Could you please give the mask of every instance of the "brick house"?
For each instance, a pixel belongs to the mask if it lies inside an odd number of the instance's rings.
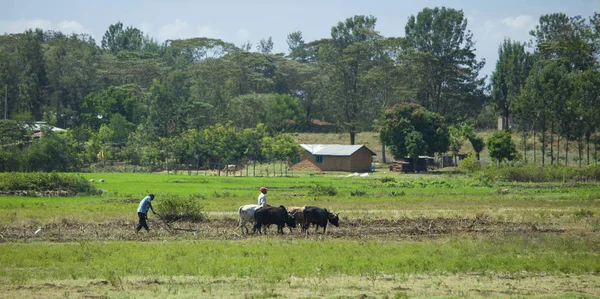
[[[371,170],[372,161],[372,157],[377,154],[363,145],[350,145],[328,144],[299,144],[304,150],[301,155],[300,162],[292,166],[291,169],[302,170],[338,171],[357,172],[366,172]]]

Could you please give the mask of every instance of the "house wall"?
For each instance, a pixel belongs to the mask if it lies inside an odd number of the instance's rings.
[[[362,147],[351,156],[351,172],[369,172],[372,164],[372,152],[366,148]]]
[[[311,162],[323,171],[336,171],[359,172],[365,172],[369,171],[372,163],[371,151],[363,147],[351,156],[323,156],[323,160],[322,163],[317,163],[315,157],[306,150],[302,154],[301,160],[307,160]]]

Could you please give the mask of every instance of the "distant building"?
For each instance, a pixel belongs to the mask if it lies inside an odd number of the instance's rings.
[[[371,170],[372,160],[376,153],[372,151],[363,145],[318,144],[299,144],[304,150],[298,163],[292,166],[291,169],[301,170],[332,171],[363,172],[367,172]]]
[[[28,124],[26,129],[31,131],[34,133],[30,136],[33,138],[39,138],[43,136],[42,128],[47,128],[51,130],[53,132],[62,132],[67,130],[49,125],[45,122],[41,121],[37,121],[30,125],[29,126]]]
[[[408,173],[412,173],[416,172],[418,173],[423,172],[427,172],[429,168],[433,168],[435,163],[434,161],[434,157],[423,156],[419,156],[418,159],[406,158],[402,161],[393,161],[391,166],[389,168],[390,171]]]

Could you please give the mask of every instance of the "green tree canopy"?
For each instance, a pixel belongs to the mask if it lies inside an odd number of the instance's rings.
[[[385,112],[383,123],[380,133],[380,138],[382,143],[389,147],[390,151],[395,159],[402,159],[408,156],[414,158],[420,155],[427,155],[432,156],[437,153],[442,153],[447,151],[449,147],[449,133],[443,117],[436,113],[428,111],[423,107],[417,104],[400,104],[392,107]]]

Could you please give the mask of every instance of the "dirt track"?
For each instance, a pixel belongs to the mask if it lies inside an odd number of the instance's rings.
[[[237,220],[232,218],[222,219],[213,219],[200,223],[184,223],[180,222],[168,224],[156,219],[148,221],[152,230],[149,234],[144,231],[137,234],[133,230],[137,223],[132,220],[116,220],[100,223],[80,223],[64,219],[60,221],[39,226],[33,225],[8,225],[0,226],[0,242],[34,241],[67,242],[85,240],[142,240],[147,241],[169,239],[209,239],[226,240],[248,238],[267,237],[293,239],[306,237],[297,227],[291,234],[286,227],[284,236],[276,235],[276,227],[271,227],[268,231],[267,236],[255,235],[242,235],[237,226]],[[454,236],[485,236],[497,234],[562,234],[565,230],[556,224],[537,224],[526,222],[511,222],[491,221],[487,219],[424,218],[391,220],[383,219],[369,220],[341,218],[339,227],[329,226],[327,236],[330,238],[364,240],[372,239],[377,240],[413,240]],[[309,238],[318,238],[324,235],[322,230],[316,233],[311,226]],[[251,224],[247,227],[251,230]]]

